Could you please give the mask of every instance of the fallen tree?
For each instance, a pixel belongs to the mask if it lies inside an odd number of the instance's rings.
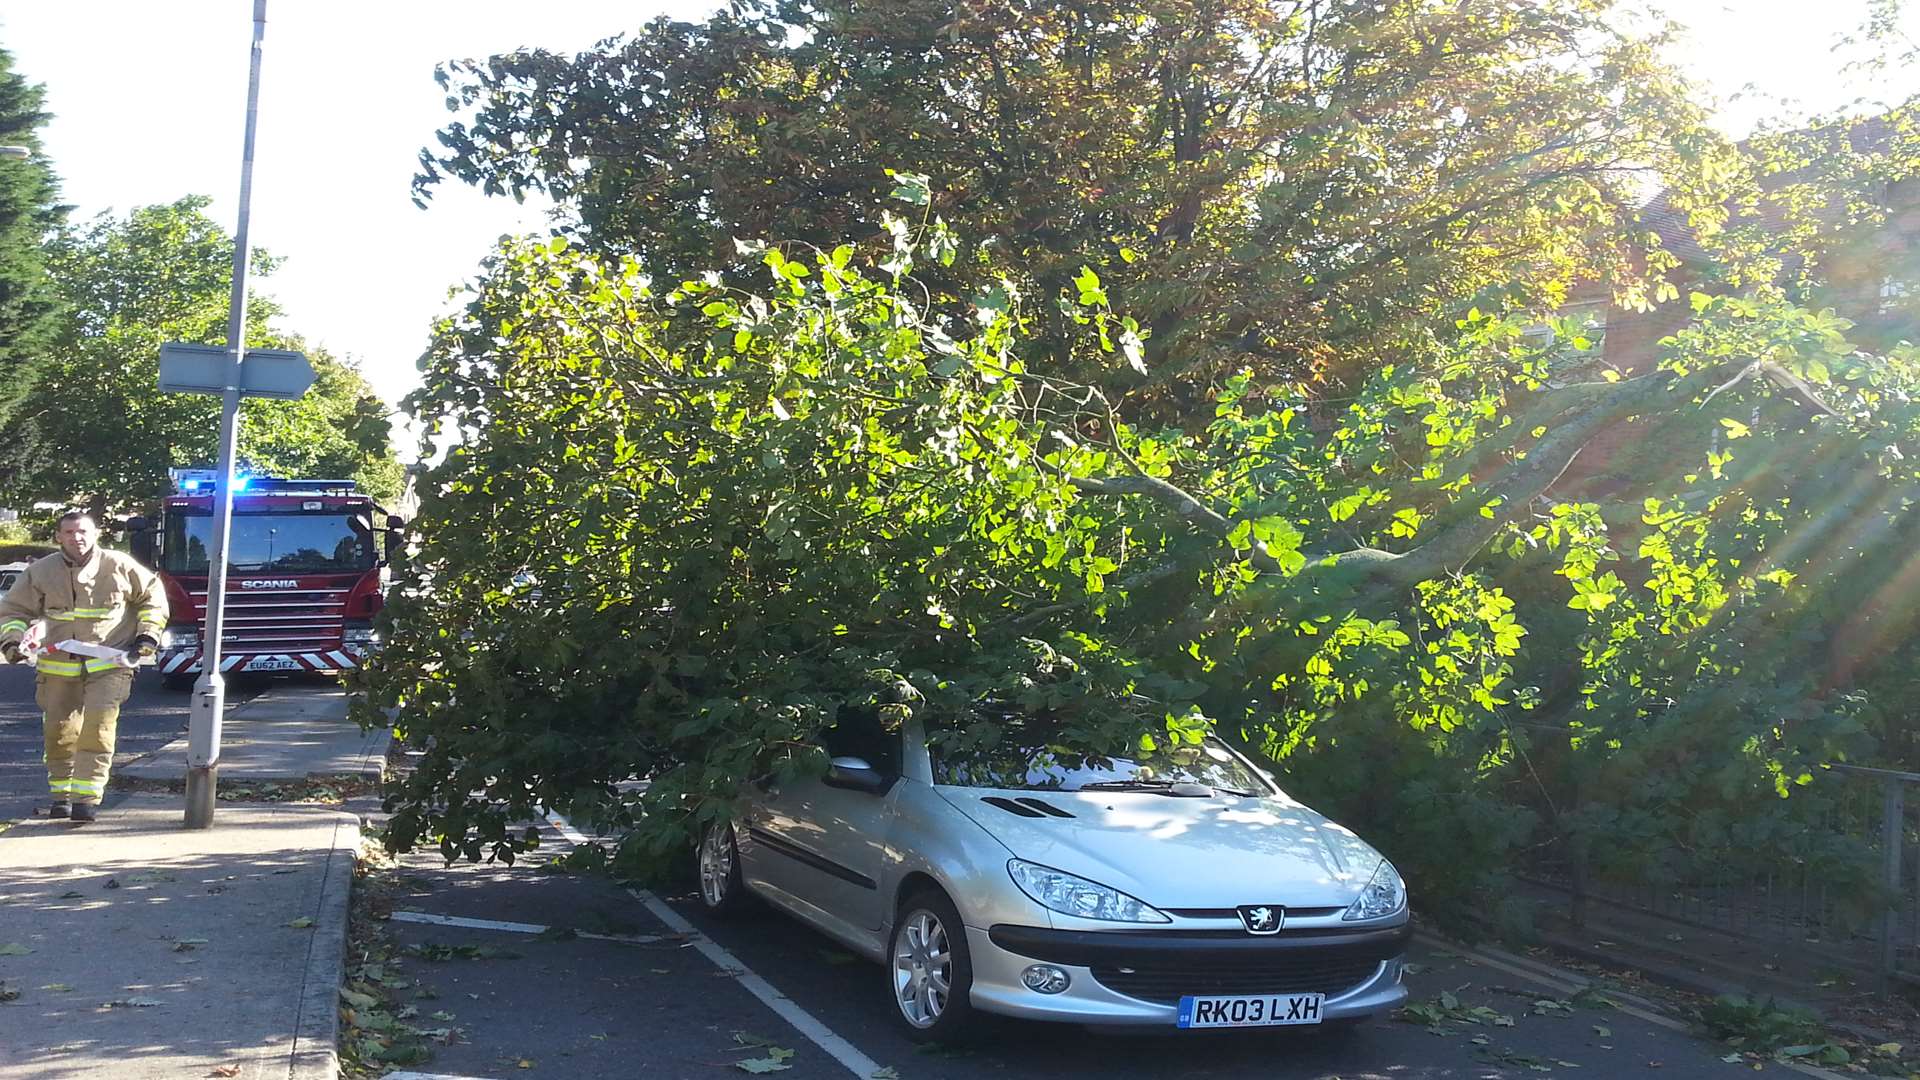
[[[545,805],[610,830],[630,858],[667,856],[761,771],[819,767],[816,734],[848,707],[923,717],[943,738],[993,741],[1004,709],[1047,710],[1074,726],[1161,742],[1222,730],[1277,760],[1290,787],[1377,836],[1436,907],[1478,895],[1519,845],[1549,842],[1596,869],[1652,857],[1677,828],[1735,828],[1752,792],[1792,792],[1826,759],[1868,752],[1885,732],[1874,679],[1910,667],[1911,602],[1883,589],[1912,551],[1915,352],[1861,355],[1845,340],[1846,322],[1768,294],[1694,298],[1694,318],[1641,376],[1578,375],[1570,342],[1541,346],[1514,321],[1472,312],[1429,363],[1382,367],[1344,404],[1241,373],[1217,389],[1209,418],[1150,431],[1128,424],[1099,386],[1028,368],[1030,302],[1004,277],[974,296],[967,326],[930,314],[915,267],[975,250],[941,227],[887,218],[891,246],[869,261],[850,248],[741,246],[761,285],[739,268],[662,287],[632,262],[522,241],[499,250],[464,312],[440,326],[413,409],[453,445],[423,478],[420,541],[386,619],[387,648],[367,674],[372,707],[396,707],[400,734],[424,756],[391,801],[390,844],[438,843],[448,857],[512,857],[533,841],[515,827]],[[1083,271],[1068,304],[1093,351],[1127,365],[1136,327],[1111,311],[1097,274]],[[1882,652],[1835,684],[1824,648],[1870,615]],[[1630,467],[1629,497],[1580,499],[1582,479]],[[1580,458],[1623,424],[1639,436],[1611,467]]]

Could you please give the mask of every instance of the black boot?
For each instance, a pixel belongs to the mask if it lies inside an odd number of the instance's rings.
[[[69,800],[62,799],[51,802],[46,816],[51,819],[65,819],[70,816],[71,810]]]
[[[97,811],[96,803],[80,802],[73,805],[71,811],[71,819],[77,823],[90,823],[96,821]]]

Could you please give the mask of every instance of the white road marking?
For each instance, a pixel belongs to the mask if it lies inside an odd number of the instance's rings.
[[[467,918],[407,910],[395,910],[389,915],[392,921],[537,935],[548,932],[552,927],[536,924]],[[574,936],[583,939],[611,941],[632,944],[649,944],[666,940],[658,935],[614,935],[575,931]]]
[[[447,1074],[432,1074],[409,1071],[385,1073],[381,1080],[486,1080],[486,1078]]]
[[[720,969],[735,973],[735,981],[861,1080],[867,1080],[882,1067],[845,1039],[835,1033],[764,979],[750,970],[727,950],[702,933],[671,907],[647,890],[629,888],[628,892],[671,930],[686,937],[687,941]],[[591,841],[557,814],[547,810],[546,818],[571,844],[583,845]]]

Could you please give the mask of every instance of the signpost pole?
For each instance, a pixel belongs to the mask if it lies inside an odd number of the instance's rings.
[[[209,828],[213,818],[226,687],[220,669],[227,574],[227,552],[231,529],[232,491],[245,344],[247,285],[249,262],[248,226],[266,6],[266,0],[255,0],[243,153],[227,341],[230,357],[223,391],[219,449],[208,572],[206,614],[200,650],[202,671],[194,687],[189,723],[185,824],[190,829]]]

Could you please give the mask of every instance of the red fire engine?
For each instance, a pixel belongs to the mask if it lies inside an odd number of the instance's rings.
[[[336,672],[357,667],[378,641],[371,620],[383,604],[387,552],[396,540],[401,519],[389,516],[351,481],[243,477],[236,480],[227,557],[228,576],[221,672]],[[188,687],[201,669],[201,642],[208,591],[208,550],[212,543],[214,471],[177,469],[172,471],[175,493],[166,498],[158,522],[130,521],[133,555],[158,571],[166,588],[171,616],[156,663],[167,686]]]

